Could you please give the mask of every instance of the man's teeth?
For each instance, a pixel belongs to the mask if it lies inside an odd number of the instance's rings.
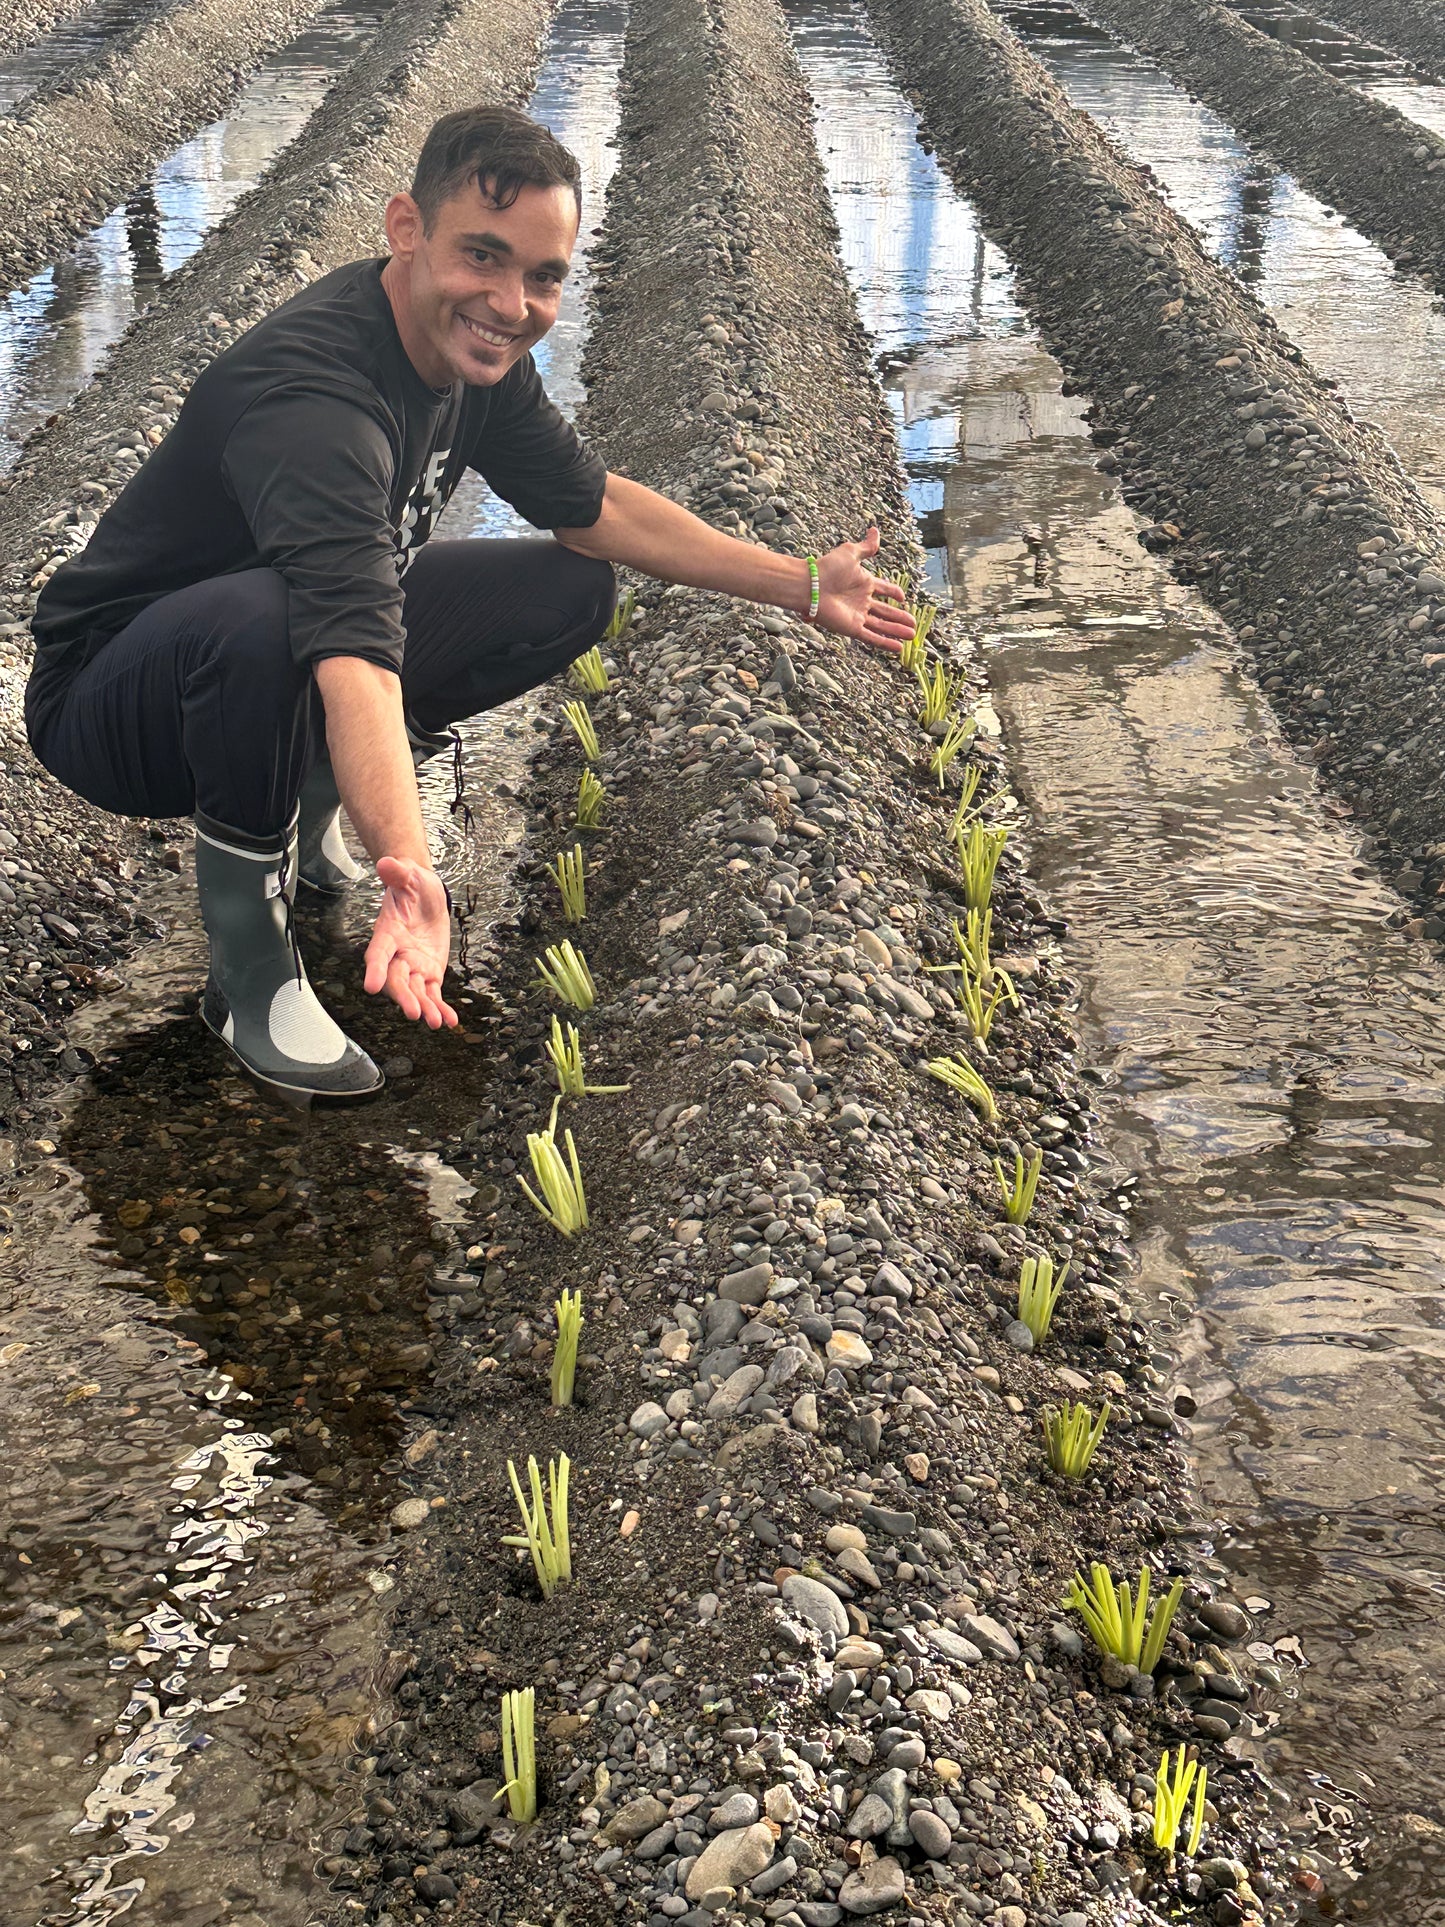
[[[469,329],[490,345],[501,347],[509,345],[512,338],[510,335],[496,333],[487,329],[470,318],[463,315],[459,317]]]

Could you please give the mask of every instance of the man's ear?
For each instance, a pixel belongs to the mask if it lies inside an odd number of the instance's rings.
[[[425,229],[421,211],[409,193],[401,192],[389,199],[385,212],[385,228],[392,256],[407,259],[413,254],[423,237]]]

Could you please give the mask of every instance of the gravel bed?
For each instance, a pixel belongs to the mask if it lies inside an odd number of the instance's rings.
[[[1314,372],[1249,292],[1207,255],[1195,234],[1088,117],[1073,110],[1050,77],[978,0],[871,0],[871,10],[943,164],[1016,265],[1020,295],[1074,389],[1089,393],[1100,467],[1121,477],[1126,498],[1151,520],[1139,538],[1218,607],[1250,652],[1287,728],[1362,819],[1363,846],[1420,905],[1415,934],[1445,935],[1434,896],[1442,875],[1445,780],[1445,596],[1444,533],[1377,429],[1354,421],[1330,379]]]
[[[1185,1461],[1168,1360],[1128,1304],[1127,1218],[1094,1149],[1054,922],[1009,847],[994,898],[995,938],[1021,993],[983,1059],[1000,1111],[988,1125],[925,1073],[930,1057],[966,1047],[967,1024],[940,974],[962,906],[946,836],[957,798],[929,776],[911,680],[896,666],[774,614],[650,585],[593,709],[603,747],[604,829],[588,838],[588,920],[564,925],[545,866],[569,837],[580,756],[559,715],[534,769],[516,923],[498,931],[491,1011],[473,1022],[496,1072],[468,1139],[478,1190],[436,1312],[441,1367],[429,1426],[410,1449],[414,1491],[394,1508],[399,1684],[361,1812],[330,1858],[342,1919],[668,1923],[826,1927],[859,1917],[1036,1927],[1161,1921],[1186,1900],[1219,1923],[1274,1919],[1278,1860],[1240,1744],[1274,1689],[1239,1651],[1247,1615],[1195,1576],[1156,1682],[1097,1665],[1059,1604],[1077,1560],[1195,1572]],[[898,554],[911,548],[898,460],[843,274],[793,52],[771,0],[634,0],[619,159],[601,246],[588,422],[614,463],[692,503],[719,525],[799,548],[880,510]],[[552,1100],[541,1053],[552,1011],[529,981],[541,947],[571,935],[584,945],[600,995],[580,1024],[591,1079],[628,1088],[568,1107],[588,1188],[592,1229],[568,1244],[538,1221],[514,1178]],[[516,1527],[505,1462],[570,1454],[576,1581],[545,1604],[500,1536]],[[1140,1846],[1153,1771],[1165,1739],[1199,1743],[1210,1761],[1211,1856],[1177,1877]],[[517,1827],[499,1805],[499,1692],[537,1687],[540,1822]],[[1066,1489],[1042,1461],[1041,1405],[1076,1393],[1116,1412],[1095,1476]],[[1074,1267],[1054,1332],[1036,1353],[1013,1313],[1024,1250],[1049,1249]],[[549,1408],[550,1302],[562,1284],[581,1291],[586,1313],[577,1405]],[[1026,1230],[1005,1224],[990,1158],[1042,1150],[1041,1196]],[[997,741],[975,745],[989,816],[1012,821]],[[979,675],[947,623],[980,717],[989,715]]]
[[[25,743],[19,707],[29,658],[28,620],[35,592],[61,560],[83,546],[101,512],[168,428],[190,383],[210,358],[304,281],[380,245],[380,212],[389,193],[406,178],[426,130],[437,116],[475,97],[524,100],[534,79],[549,11],[547,0],[401,0],[373,44],[348,71],[300,136],[128,331],[94,381],[52,425],[31,438],[0,490],[0,547],[8,560],[0,598],[0,918],[0,1122],[21,1135],[34,1090],[82,1064],[65,1040],[60,1019],[96,987],[134,934],[133,886],[146,870],[180,861],[162,832],[96,812],[52,782]]]
[[[0,294],[19,286],[101,220],[144,178],[150,164],[219,115],[264,54],[291,38],[317,10],[320,0],[180,0],[180,4],[143,21],[111,47],[27,98],[14,113],[0,121],[0,194],[8,211],[5,230],[0,239]]]
[[[0,56],[10,54],[43,38],[60,25],[86,10],[93,0],[9,0],[4,15],[0,20]]]
[[[1430,285],[1445,284],[1445,141],[1387,104],[1332,76],[1308,57],[1252,27],[1218,0],[1085,0],[1088,17],[1152,57],[1238,131],[1254,149],[1295,175],[1319,199],[1339,209],[1397,263]]]
[[[1312,9],[1318,16],[1378,46],[1419,63],[1428,73],[1445,77],[1445,22],[1433,0],[1323,0]]]

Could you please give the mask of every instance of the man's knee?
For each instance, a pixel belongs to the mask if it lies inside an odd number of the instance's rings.
[[[577,553],[558,543],[558,586],[570,610],[574,610],[577,629],[586,637],[579,648],[587,648],[601,636],[611,618],[616,604],[617,588],[615,573],[611,563]]]

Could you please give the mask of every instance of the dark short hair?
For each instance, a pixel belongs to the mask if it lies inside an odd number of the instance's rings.
[[[494,207],[510,208],[523,187],[571,187],[581,212],[581,167],[572,153],[546,128],[515,107],[487,104],[454,112],[437,121],[427,135],[410,189],[429,233],[442,204],[474,182]]]

